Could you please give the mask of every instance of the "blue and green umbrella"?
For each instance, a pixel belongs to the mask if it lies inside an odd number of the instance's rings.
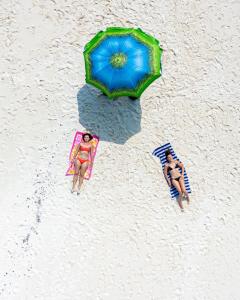
[[[86,73],[86,82],[98,88],[110,98],[116,98],[122,96],[127,96],[135,98],[139,98],[145,89],[156,79],[161,76],[161,58],[162,50],[159,46],[158,40],[138,29],[113,27],[105,29],[107,31],[100,31],[85,47],[84,54]]]

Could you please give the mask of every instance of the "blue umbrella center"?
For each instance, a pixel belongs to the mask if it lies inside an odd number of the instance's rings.
[[[151,75],[151,47],[146,45],[139,41],[135,37],[128,35],[124,36],[113,36],[107,37],[103,40],[94,48],[90,54],[91,66],[91,75],[94,80],[103,85],[111,92],[117,90],[129,89],[134,90],[138,88],[138,87],[147,76]]]
[[[126,64],[127,60],[127,56],[123,53],[119,52],[121,53],[116,53],[111,56],[110,62],[113,67],[117,68],[121,68]]]

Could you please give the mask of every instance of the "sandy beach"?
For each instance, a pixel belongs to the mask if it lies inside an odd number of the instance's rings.
[[[239,194],[240,165],[239,161],[240,135],[239,68],[240,24],[239,19],[240,3],[236,1],[197,1],[151,0],[123,1],[25,0],[0,1],[1,60],[0,121],[0,300],[239,300],[240,256],[240,212]],[[124,96],[112,103],[95,88],[85,83],[84,46],[99,31],[114,26],[139,28],[158,39],[163,50],[163,75],[147,88],[139,100],[133,101]],[[71,144],[76,130],[97,134],[100,138],[91,179],[85,182],[80,196],[70,194],[71,178],[65,176]],[[184,200],[185,213],[181,212],[175,200],[171,199],[159,160],[152,155],[153,150],[169,141],[186,168],[192,190],[189,208]]]

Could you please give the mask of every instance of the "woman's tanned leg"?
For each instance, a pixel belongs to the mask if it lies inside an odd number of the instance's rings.
[[[76,159],[75,158],[74,165],[75,173],[73,179],[72,192],[75,192],[76,190],[76,184],[78,180],[80,168],[81,166],[80,162]]]
[[[89,162],[88,164],[88,162],[84,162],[81,166],[79,174],[79,186],[78,184],[79,191],[81,187],[83,182],[85,173],[88,167]]]
[[[181,187],[178,181],[174,179],[172,179],[172,184],[177,190],[179,194],[178,198],[178,202],[179,206],[181,209],[182,210],[184,209],[182,203],[182,192]]]
[[[190,199],[188,193],[187,193],[184,181],[184,179],[185,178],[181,177],[180,181],[179,181],[182,192],[184,193],[187,199],[188,205],[190,201]]]

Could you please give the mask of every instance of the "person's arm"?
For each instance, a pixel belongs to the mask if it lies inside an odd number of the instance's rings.
[[[79,143],[76,149],[75,154],[73,156],[72,161],[74,161],[79,151],[80,145]]]
[[[182,171],[181,176],[184,177],[184,166],[182,162],[178,161],[178,165],[180,169],[181,168]]]
[[[167,175],[168,173],[168,165],[165,165],[164,170],[164,175],[167,182],[169,186],[170,188],[171,186],[171,182],[168,177]]]
[[[91,146],[90,151],[90,163],[92,166],[93,162],[93,153],[94,151],[93,146]]]

